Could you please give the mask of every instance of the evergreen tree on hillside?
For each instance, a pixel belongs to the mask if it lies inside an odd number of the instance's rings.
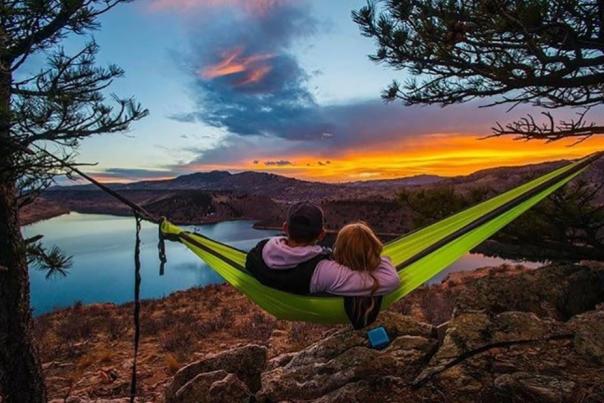
[[[66,162],[71,161],[74,150],[81,139],[94,135],[124,131],[135,121],[145,116],[147,112],[131,99],[107,98],[107,89],[114,79],[123,75],[123,71],[116,66],[98,67],[94,61],[99,48],[92,40],[76,53],[69,54],[59,45],[67,36],[84,34],[98,27],[98,17],[127,0],[3,0],[0,4],[0,395],[8,402],[46,402],[46,394],[32,333],[32,319],[29,300],[28,258],[26,250],[31,249],[28,240],[23,239],[20,231],[18,213],[20,207],[34,199],[38,192],[48,186],[55,175],[64,173],[63,166],[41,150],[47,149],[58,154]],[[37,74],[27,75],[24,68],[33,55],[46,57],[47,63]],[[66,262],[53,251],[45,257],[50,266]],[[35,247],[37,253],[43,256],[44,252]]]
[[[363,34],[376,40],[377,50],[371,59],[409,73],[411,77],[405,84],[395,82],[383,93],[386,100],[400,99],[407,104],[439,104],[446,105],[465,102],[478,98],[488,98],[489,105],[502,104],[515,105],[525,103],[544,108],[542,120],[529,115],[522,119],[494,127],[494,136],[511,135],[518,138],[553,140],[572,137],[580,141],[597,134],[604,134],[604,122],[595,123],[588,120],[586,114],[591,108],[604,102],[604,0],[386,0],[369,4],[353,14],[354,21],[359,24]],[[556,121],[554,115],[548,110],[567,106],[580,108],[577,119]]]

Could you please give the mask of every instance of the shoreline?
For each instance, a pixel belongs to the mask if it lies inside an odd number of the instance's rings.
[[[63,208],[57,208],[56,211],[49,212],[46,214],[43,212],[38,214],[32,213],[20,214],[20,225],[21,227],[35,224],[44,221],[73,213],[88,215],[104,215],[118,217],[134,217],[130,212],[101,210],[97,211],[80,211]],[[235,218],[212,218],[199,222],[191,222],[175,219],[177,220],[170,220],[170,222],[176,225],[191,226],[200,226],[217,224],[222,222],[243,221],[249,221],[253,222],[252,227],[259,230],[280,230],[280,227],[276,227],[257,225],[257,220],[250,217],[239,217]]]
[[[68,214],[72,211],[68,209],[60,206],[47,207],[40,210],[32,211],[28,211],[34,207],[28,206],[24,208],[24,211],[19,212],[19,223],[21,227],[31,225],[67,214]]]
[[[83,211],[71,210],[64,208],[58,208],[57,211],[50,212],[49,214],[32,214],[20,216],[21,226],[25,226],[34,224],[70,213],[107,215],[118,217],[134,217],[131,213],[123,211],[109,211],[105,210],[93,211]],[[253,221],[252,228],[258,230],[282,231],[282,227],[262,224],[262,221],[251,217],[223,218],[215,217],[199,222],[191,222],[179,220],[170,220],[174,225],[200,226],[216,224],[225,222],[240,221]],[[384,232],[376,232],[377,236],[384,240],[391,240],[405,234]],[[326,229],[326,234],[330,236],[335,236],[340,231],[335,229]]]

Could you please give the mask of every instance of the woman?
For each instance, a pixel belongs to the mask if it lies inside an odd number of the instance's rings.
[[[382,301],[381,296],[395,290],[400,284],[399,276],[389,259],[381,256],[383,245],[368,225],[361,223],[355,223],[344,226],[339,232],[334,246],[333,263],[337,268],[329,273],[333,276],[336,272],[342,284],[342,288],[332,291],[332,293],[349,296],[354,296],[354,298],[345,298],[344,307],[352,326],[356,329],[364,328],[377,319]]]
[[[339,232],[335,242],[333,256],[334,260],[322,262],[316,268],[311,281],[311,293],[327,293],[348,296],[374,296],[385,295],[399,287],[400,281],[397,271],[388,258],[380,256],[384,246],[367,224],[359,222],[346,225]]]

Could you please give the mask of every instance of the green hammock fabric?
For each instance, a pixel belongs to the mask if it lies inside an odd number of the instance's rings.
[[[383,310],[426,282],[529,209],[578,175],[592,162],[598,158],[599,154],[572,163],[424,228],[401,237],[386,244],[383,252],[399,269],[401,284],[399,288],[384,298],[382,305]],[[199,234],[184,231],[177,226],[164,219],[159,230],[167,237],[176,238],[189,248],[230,284],[243,293],[262,308],[279,319],[331,324],[349,322],[344,309],[343,298],[334,296],[306,296],[291,294],[262,285],[244,270],[246,253],[242,251]]]

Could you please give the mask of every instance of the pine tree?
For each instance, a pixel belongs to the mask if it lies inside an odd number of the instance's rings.
[[[64,162],[72,162],[73,153],[82,139],[93,135],[125,131],[135,121],[145,116],[148,112],[131,99],[107,98],[106,91],[113,80],[124,74],[118,66],[98,67],[94,61],[99,47],[93,40],[75,54],[67,54],[59,43],[69,35],[81,35],[99,27],[98,17],[128,0],[2,0],[0,7],[0,394],[8,402],[45,402],[46,395],[40,364],[32,336],[32,318],[29,299],[29,285],[27,261],[28,241],[23,239],[20,230],[18,214],[20,207],[32,201],[39,192],[51,184],[54,176],[64,171],[62,164],[50,158],[43,150],[49,149],[60,155]],[[34,54],[46,56],[47,64],[36,74],[26,76],[23,68]]]
[[[604,0],[389,0],[372,3],[353,13],[353,18],[359,25],[363,34],[376,40],[377,52],[370,57],[374,60],[409,73],[411,78],[405,83],[394,82],[383,94],[386,100],[400,99],[407,104],[437,104],[446,105],[465,102],[478,98],[486,98],[489,106],[500,104],[516,105],[525,103],[544,108],[542,120],[529,115],[517,121],[505,124],[496,124],[492,131],[495,136],[511,135],[523,139],[543,139],[549,141],[572,137],[580,141],[597,134],[604,134],[604,124],[589,121],[586,116],[589,109],[604,102]],[[580,111],[575,119],[556,121],[550,110],[561,107],[578,107]]]

